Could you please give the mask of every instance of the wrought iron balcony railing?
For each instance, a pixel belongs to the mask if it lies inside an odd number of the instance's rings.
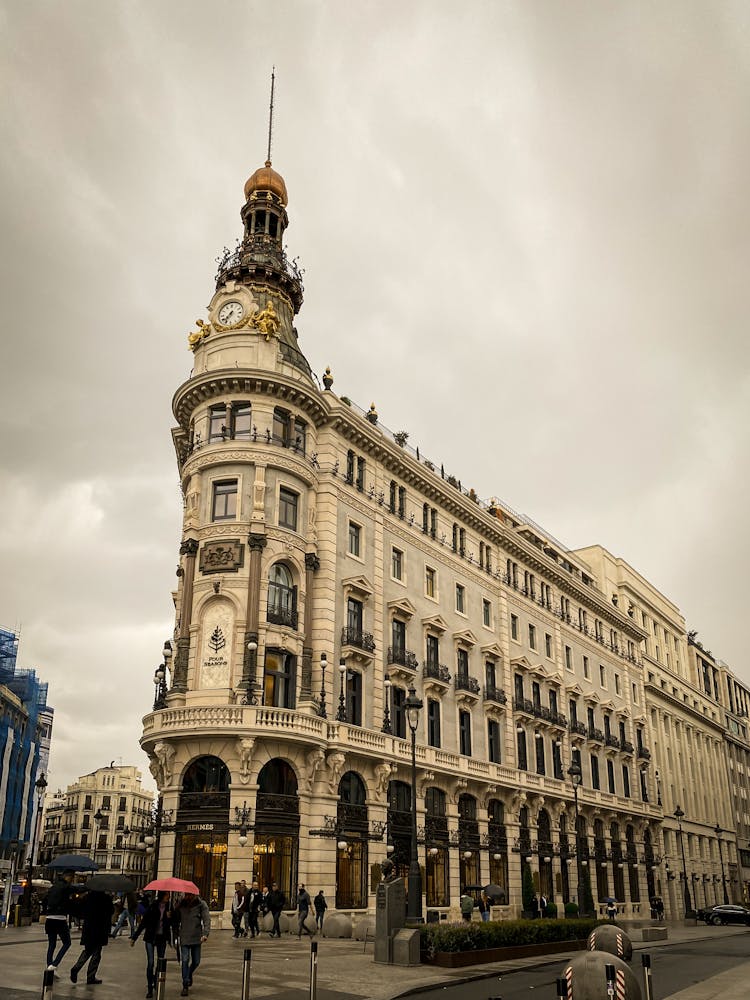
[[[616,749],[620,749],[621,746],[619,738],[611,734],[605,736],[605,745],[612,748]]]
[[[479,695],[480,691],[480,686],[478,681],[473,677],[467,675],[459,674],[455,676],[454,684],[456,690],[460,690],[472,693],[472,694]]]
[[[595,727],[589,727],[587,731],[587,735],[588,739],[595,742],[604,743],[604,733],[599,729]]]
[[[443,664],[430,662],[428,660],[423,667],[423,677],[440,681],[447,684],[451,681],[451,676],[447,666]]]
[[[269,607],[267,611],[267,620],[269,623],[286,626],[297,630],[298,622],[298,612],[294,610],[282,608]]]
[[[569,724],[569,729],[571,733],[583,736],[587,736],[587,728],[585,724],[581,722],[577,721],[571,721]]]
[[[621,748],[623,752],[632,754],[634,751],[634,747],[632,743],[626,740],[621,740],[620,742]]]
[[[484,701],[492,701],[499,704],[507,704],[507,697],[504,691],[494,685],[487,684],[484,689]]]
[[[651,754],[650,750],[643,746],[639,746],[637,754],[639,758],[646,760],[651,760]]]
[[[350,645],[371,653],[375,652],[375,641],[372,634],[355,629],[343,628],[341,642],[342,645]]]
[[[514,698],[513,703],[513,709],[516,711],[523,712],[530,715],[534,715],[534,704],[530,699],[522,698]]]
[[[419,665],[415,653],[409,650],[398,647],[389,646],[388,649],[388,664],[396,664],[404,666],[411,670],[416,671]]]

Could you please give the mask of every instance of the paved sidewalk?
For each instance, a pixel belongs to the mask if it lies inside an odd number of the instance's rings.
[[[318,945],[318,1000],[389,1000],[425,988],[475,980],[481,996],[480,980],[546,963],[561,968],[569,956],[561,955],[493,963],[454,970],[437,969],[426,965],[410,968],[374,965],[371,943],[322,938]],[[287,935],[279,940],[268,938],[235,940],[229,931],[214,931],[203,949],[203,960],[190,995],[196,1000],[226,1000],[240,995],[244,949],[252,949],[251,997],[278,1000],[305,1000],[309,995],[310,967],[310,940]],[[106,946],[98,975],[105,981],[98,987],[86,986],[84,974],[75,986],[69,981],[69,970],[79,953],[80,944],[74,935],[74,944],[62,962],[59,980],[55,981],[54,996],[81,1000],[120,1000],[125,993],[130,1000],[145,996],[145,950],[140,939],[133,949],[123,936]],[[40,995],[47,940],[40,925],[0,930],[0,1000],[29,1000]],[[746,1000],[750,993],[750,962],[674,995],[681,1000]],[[750,955],[750,932],[746,928],[669,926],[669,940],[649,943],[635,942],[634,970],[641,982],[639,951],[651,953],[655,978],[658,974],[658,950],[669,945],[709,939],[718,941],[735,934],[747,934]],[[179,995],[181,987],[179,968],[173,953],[168,963],[167,996],[171,1000]]]

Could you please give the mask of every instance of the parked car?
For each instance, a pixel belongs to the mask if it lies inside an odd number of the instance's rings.
[[[731,924],[745,924],[750,926],[750,908],[736,904],[719,904],[704,911],[703,919],[705,919],[706,923],[717,925]]]

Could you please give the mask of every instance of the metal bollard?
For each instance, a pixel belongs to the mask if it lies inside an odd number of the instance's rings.
[[[245,948],[243,956],[242,992],[241,994],[242,1000],[249,1000],[250,994],[251,970],[252,948]]]
[[[557,1000],[568,1000],[567,985],[567,981],[565,977],[558,977],[556,981],[556,996]]]
[[[642,960],[644,983],[645,1000],[653,1000],[653,989],[651,975],[651,958],[650,954],[643,953],[642,956]]]
[[[607,997],[614,997],[615,993],[615,968],[613,964],[606,964],[605,969],[607,992]]]
[[[45,969],[43,979],[42,995],[42,1000],[48,1000],[53,996],[54,969]]]
[[[156,991],[156,1000],[164,1000],[166,988],[167,958],[157,958]]]
[[[309,1000],[316,1000],[317,996],[317,975],[318,953],[318,942],[314,940],[311,943],[310,970],[310,979]]]

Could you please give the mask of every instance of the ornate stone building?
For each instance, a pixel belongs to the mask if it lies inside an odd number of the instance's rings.
[[[194,877],[214,910],[227,909],[234,879],[277,880],[290,898],[298,879],[325,889],[333,906],[351,912],[372,907],[379,866],[389,854],[403,872],[409,860],[410,744],[404,701],[412,684],[423,703],[416,736],[419,848],[426,907],[446,911],[457,905],[462,886],[495,882],[504,888],[508,913],[520,913],[523,865],[530,865],[538,888],[560,905],[578,896],[578,877],[588,868],[595,900],[614,894],[629,915],[647,913],[647,898],[660,887],[661,812],[651,759],[652,733],[644,686],[643,647],[649,632],[625,600],[613,600],[605,574],[498,499],[486,503],[380,423],[374,405],[366,412],[335,393],[328,369],[319,384],[300,348],[294,323],[304,296],[300,274],[282,246],[288,222],[286,184],[268,162],[245,185],[242,240],[221,261],[207,316],[189,337],[194,369],[174,397],[174,440],[185,506],[177,589],[173,663],[169,644],[153,711],[145,717],[142,741],[161,794],[159,872]],[[578,824],[569,768],[574,761],[582,768]]]

